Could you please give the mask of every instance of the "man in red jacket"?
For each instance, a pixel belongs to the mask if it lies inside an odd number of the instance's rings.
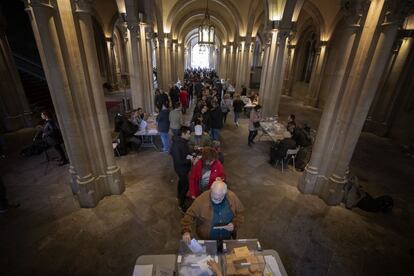
[[[218,159],[218,154],[214,148],[209,147],[205,147],[202,151],[202,157],[197,159],[196,160],[192,168],[190,173],[189,184],[189,189],[188,196],[194,199],[198,196],[203,192],[209,189],[214,181],[219,180],[225,180],[225,175],[223,166]]]

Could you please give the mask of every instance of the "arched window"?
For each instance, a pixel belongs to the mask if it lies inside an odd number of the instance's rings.
[[[210,47],[206,46],[201,46],[197,42],[193,47],[191,51],[191,67],[194,68],[199,68],[197,67],[204,68],[210,68],[210,56],[211,52]]]
[[[312,70],[315,57],[316,50],[315,46],[316,42],[315,37],[315,33],[312,33],[309,39],[305,42],[304,57],[303,67],[302,67],[300,80],[304,82],[309,83],[311,78]]]

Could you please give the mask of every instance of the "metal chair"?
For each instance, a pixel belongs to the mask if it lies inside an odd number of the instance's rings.
[[[295,149],[291,149],[287,150],[287,152],[285,158],[281,159],[282,171],[283,173],[284,171],[284,162],[286,162],[286,166],[288,166],[290,160],[292,160],[293,166],[294,168],[295,166],[295,159],[298,152],[300,148],[300,146],[299,146]]]

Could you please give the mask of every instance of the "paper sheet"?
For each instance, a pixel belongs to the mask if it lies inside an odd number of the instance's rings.
[[[194,239],[192,239],[190,244],[187,245],[192,252],[195,253],[202,253],[204,252],[204,248]]]
[[[133,276],[152,276],[153,265],[152,264],[150,265],[135,265],[133,273]]]
[[[271,270],[274,276],[282,276],[282,275],[279,268],[278,264],[276,260],[273,256],[267,255],[268,256],[264,256],[265,260],[265,261],[267,265]]]
[[[243,246],[243,247],[234,248],[234,252],[237,258],[240,258],[245,257],[250,255],[250,254],[249,250],[247,246]]]

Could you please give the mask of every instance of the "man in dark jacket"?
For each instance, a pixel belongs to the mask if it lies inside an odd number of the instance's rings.
[[[163,146],[163,152],[168,152],[169,150],[169,136],[168,134],[170,126],[169,115],[169,110],[165,104],[166,103],[163,103],[159,114],[156,119],[158,126],[158,131],[160,134]]]
[[[212,101],[212,108],[210,111],[210,135],[213,141],[214,140],[219,140],[220,136],[220,130],[223,126],[223,115],[221,109],[218,104],[217,101]]]
[[[189,185],[188,174],[191,168],[191,159],[190,150],[188,145],[188,141],[191,135],[191,129],[183,125],[180,130],[180,136],[173,136],[173,142],[171,148],[171,153],[173,160],[174,165],[174,169],[177,174],[179,179],[177,189],[177,194],[179,201],[179,205],[181,209],[185,209],[185,200]]]
[[[290,132],[286,131],[282,134],[284,135],[284,139],[280,141],[280,143],[275,147],[271,147],[270,159],[269,164],[273,165],[277,162],[275,161],[281,160],[286,157],[286,154],[289,149],[296,149],[296,144],[295,140],[292,139],[291,136]]]
[[[59,129],[56,124],[52,119],[50,115],[47,111],[45,111],[41,113],[41,118],[45,120],[46,121],[43,127],[43,131],[42,136],[43,140],[49,145],[54,146],[55,150],[59,153],[60,157],[60,161],[59,166],[64,166],[62,165],[68,164],[68,160],[62,147],[63,139]]]

